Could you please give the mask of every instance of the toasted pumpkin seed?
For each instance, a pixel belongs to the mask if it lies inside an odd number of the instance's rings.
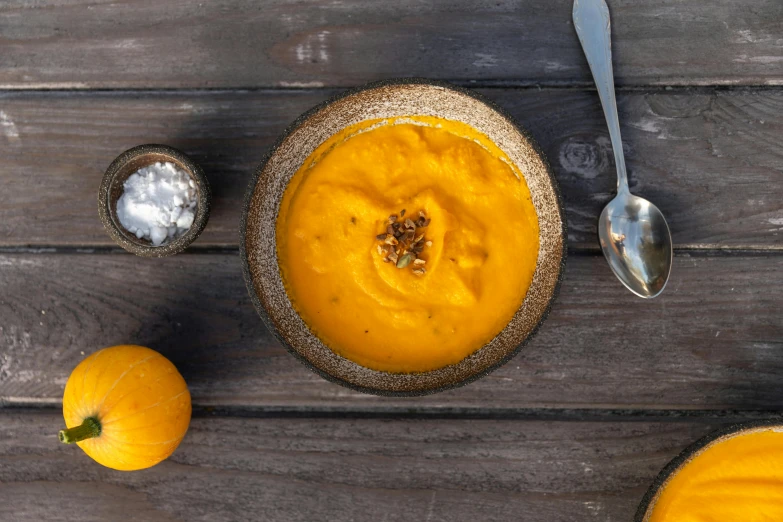
[[[404,268],[408,266],[411,262],[413,259],[413,255],[409,253],[406,253],[397,260],[396,267],[399,268]]]

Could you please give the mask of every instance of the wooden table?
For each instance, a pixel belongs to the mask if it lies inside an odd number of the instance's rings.
[[[783,4],[779,0],[723,1],[613,0],[614,60],[625,150],[634,191],[658,204],[668,218],[677,247],[672,278],[662,298],[647,302],[634,297],[615,280],[597,248],[596,217],[615,189],[614,164],[600,104],[570,20],[571,0],[397,1],[6,0],[0,4],[0,461],[0,521],[206,520],[537,521],[630,520],[643,493],[660,468],[692,440],[733,421],[780,416],[783,405],[783,235]],[[390,399],[361,395],[320,379],[289,356],[264,328],[250,303],[241,275],[237,244],[240,209],[251,171],[283,128],[305,110],[345,87],[383,78],[418,75],[476,88],[508,111],[538,139],[554,166],[567,206],[570,255],[560,297],[535,341],[501,370],[462,389],[417,399]],[[190,384],[195,412],[189,435],[171,459],[144,472],[124,473],[102,468],[75,448],[57,443],[63,386],[73,366],[95,350],[127,341],[150,346],[172,358]],[[183,255],[157,260],[137,258],[116,248],[97,220],[96,194],[103,171],[120,151],[148,141],[178,146],[203,165],[214,189],[213,214],[204,235]]]

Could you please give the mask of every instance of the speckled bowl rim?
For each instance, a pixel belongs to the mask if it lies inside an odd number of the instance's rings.
[[[505,364],[520,352],[536,335],[547,318],[558,295],[564,275],[567,253],[567,226],[562,196],[559,185],[546,155],[527,130],[518,125],[504,109],[475,91],[441,81],[417,77],[395,78],[372,82],[336,94],[298,116],[281,134],[264,157],[252,176],[246,191],[240,225],[240,254],[244,279],[253,305],[267,328],[286,350],[310,370],[326,380],[358,392],[389,397],[412,397],[429,395],[465,386],[491,373]],[[526,140],[538,157],[548,178],[554,197],[561,224],[561,248],[558,270],[552,291],[539,319],[522,341],[485,369],[463,378],[440,386],[413,390],[386,390],[358,384],[333,375],[319,368],[295,349],[280,332],[257,294],[251,273],[246,245],[248,220],[251,204],[258,183],[269,161],[278,151],[287,139],[309,119],[334,103],[369,90],[406,85],[422,85],[443,88],[471,98],[485,105],[498,114]],[[348,363],[364,368],[345,358]],[[376,372],[381,374],[394,375],[388,372]],[[510,327],[509,323],[498,335]],[[278,264],[277,277],[281,277]],[[451,367],[464,363],[464,359]],[[273,255],[277,263],[277,251]]]
[[[110,237],[121,247],[127,251],[142,257],[166,257],[182,252],[202,233],[209,219],[211,199],[211,189],[208,181],[201,167],[188,156],[181,151],[170,146],[158,144],[143,144],[124,151],[108,167],[102,179],[98,195],[99,218]],[[186,233],[170,242],[160,246],[145,245],[129,240],[120,230],[121,225],[115,221],[111,211],[109,199],[112,182],[114,178],[128,162],[146,154],[156,154],[171,157],[186,167],[197,186],[197,205],[193,223]]]
[[[743,432],[752,433],[773,430],[783,432],[783,418],[750,421],[732,424],[716,430],[699,439],[687,447],[664,467],[655,478],[642,499],[633,520],[637,522],[647,522],[657,501],[660,494],[668,483],[681,468],[700,455],[712,445],[734,438]]]

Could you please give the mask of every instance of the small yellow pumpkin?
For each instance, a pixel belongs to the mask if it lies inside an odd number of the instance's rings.
[[[160,353],[145,347],[133,345],[121,345],[103,349],[84,359],[74,370],[66,383],[63,401],[63,413],[67,429],[59,431],[59,440],[65,443],[76,443],[92,458],[106,467],[127,471],[148,468],[162,461],[172,454],[185,436],[191,417],[191,399],[186,383],[174,365]]]

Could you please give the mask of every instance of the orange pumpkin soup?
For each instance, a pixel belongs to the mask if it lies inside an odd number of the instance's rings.
[[[525,179],[494,142],[471,127],[458,122],[433,117],[414,116],[402,118],[367,121],[348,127],[319,146],[292,178],[284,194],[276,226],[279,263],[284,284],[293,305],[313,333],[338,354],[371,369],[398,373],[431,371],[460,361],[494,338],[514,316],[531,284],[538,256],[538,220]],[[380,255],[384,234],[394,213],[402,224],[409,216],[420,224],[427,218],[416,262],[409,267]]]
[[[665,483],[646,522],[766,522],[783,520],[783,433],[770,429],[738,434],[712,444],[698,454]]]

